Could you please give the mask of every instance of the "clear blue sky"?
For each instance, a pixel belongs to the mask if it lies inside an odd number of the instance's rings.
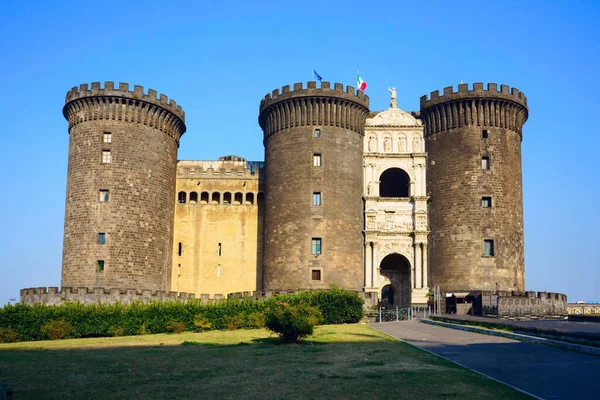
[[[59,286],[60,277],[68,143],[67,124],[61,112],[67,90],[76,85],[98,81],[120,81],[155,89],[178,101],[186,112],[188,130],[181,142],[179,159],[212,159],[231,153],[253,160],[263,160],[262,134],[257,122],[259,101],[265,94],[282,85],[311,80],[313,67],[326,80],[356,85],[356,69],[367,82],[372,111],[386,108],[389,100],[388,85],[397,87],[400,108],[418,111],[420,95],[463,82],[493,82],[517,87],[529,97],[530,117],[524,128],[523,156],[526,274],[526,289],[564,292],[571,300],[600,300],[599,171],[597,154],[600,144],[596,117],[600,109],[600,3],[593,1],[487,1],[459,2],[437,1],[244,2],[86,1],[7,1],[0,4],[0,126],[4,146],[0,146],[4,192],[0,199],[0,305],[19,296],[20,287]]]

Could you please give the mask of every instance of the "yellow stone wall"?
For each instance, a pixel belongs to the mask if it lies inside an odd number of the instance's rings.
[[[177,170],[172,279],[171,287],[172,291],[195,293],[197,298],[202,294],[226,294],[236,292],[262,290],[263,209],[262,163],[249,163],[238,157],[228,156],[215,161],[179,161]],[[181,254],[179,248],[181,242]]]

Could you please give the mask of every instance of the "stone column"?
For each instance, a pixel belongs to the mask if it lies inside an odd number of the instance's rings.
[[[428,288],[428,258],[427,247],[427,243],[423,243],[423,265],[422,269],[423,273],[423,279],[422,286],[420,287],[427,288]]]
[[[368,288],[373,287],[373,283],[372,278],[373,280],[372,271],[372,251],[371,242],[367,242],[365,248],[365,287]]]
[[[372,287],[376,287],[379,288],[379,275],[377,271],[375,252],[375,248],[376,242],[370,242],[371,248],[371,265],[372,283]]]
[[[422,189],[421,196],[427,196],[426,187],[426,165],[423,165],[421,169]]]
[[[412,196],[421,196],[422,191],[422,187],[424,184],[422,180],[421,179],[421,165],[417,164],[414,168],[415,186],[415,191]]]
[[[415,288],[420,288],[422,284],[422,261],[421,263],[422,258],[421,245],[420,243],[415,243],[414,247],[415,251],[414,258],[414,270],[416,271],[415,275],[415,280],[413,284],[414,289]]]

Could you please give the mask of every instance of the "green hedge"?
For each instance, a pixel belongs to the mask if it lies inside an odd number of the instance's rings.
[[[128,305],[118,304],[100,304],[86,305],[71,302],[58,306],[39,304],[31,306],[21,304],[7,305],[0,309],[0,342],[14,341],[15,337],[27,341],[48,339],[48,329],[41,329],[53,321],[64,321],[70,324],[72,328],[67,337],[77,338],[164,333],[172,331],[169,327],[174,323],[182,323],[187,331],[197,331],[201,329],[194,324],[195,317],[200,315],[210,323],[210,329],[234,329],[240,326],[244,328],[255,328],[257,324],[257,313],[261,314],[276,301],[284,301],[291,304],[307,303],[318,308],[323,315],[323,324],[356,323],[363,317],[363,300],[354,292],[334,288],[329,290],[306,292],[275,296],[265,301],[249,299],[229,299],[210,304],[202,304],[199,300],[184,301],[143,303],[139,302]]]

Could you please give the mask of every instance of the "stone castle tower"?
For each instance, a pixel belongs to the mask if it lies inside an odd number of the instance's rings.
[[[442,96],[436,91],[420,98],[421,116],[425,126],[426,149],[428,153],[427,184],[430,197],[430,259],[431,283],[449,291],[477,289],[484,290],[524,290],[524,252],[521,155],[522,127],[528,116],[527,99],[522,93],[503,84],[498,92],[497,84],[489,84],[485,91],[482,83],[475,83],[470,91],[466,83],[459,85],[456,93],[452,87],[445,88]]]
[[[316,88],[316,82],[309,82],[306,89],[301,83],[275,90],[261,101],[259,123],[264,132],[265,158],[265,216],[263,273],[265,289],[302,288],[326,288],[333,284],[343,288],[361,290],[364,285],[363,228],[363,147],[364,127],[369,105],[368,97],[351,87],[336,83],[332,89],[329,82],[322,82],[321,88]]]
[[[70,134],[62,275],[62,287],[98,287],[128,289],[170,290],[172,259],[172,247],[175,200],[175,174],[180,136],[186,131],[183,108],[162,94],[157,99],[157,92],[150,89],[146,95],[141,86],[135,86],[133,91],[129,91],[129,85],[121,83],[117,89],[112,82],[106,82],[103,89],[96,81],[89,89],[87,84],[75,87],[67,93],[63,114],[68,121]]]

